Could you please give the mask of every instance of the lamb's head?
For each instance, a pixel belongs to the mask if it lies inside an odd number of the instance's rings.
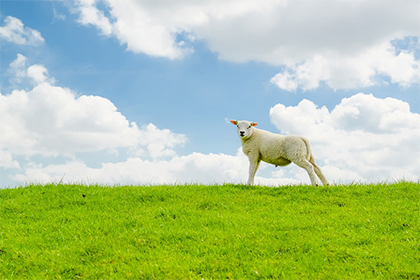
[[[253,130],[253,127],[257,125],[257,123],[246,121],[239,121],[231,120],[230,122],[235,125],[237,126],[237,132],[239,136],[241,139],[245,139],[249,138],[252,134]]]

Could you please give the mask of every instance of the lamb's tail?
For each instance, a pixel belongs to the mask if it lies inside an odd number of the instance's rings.
[[[309,141],[306,138],[302,137],[301,138],[305,144],[307,153],[306,155],[306,159],[310,161],[310,162],[314,162],[314,157],[313,157]]]

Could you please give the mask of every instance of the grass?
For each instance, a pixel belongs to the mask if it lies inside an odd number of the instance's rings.
[[[72,185],[38,185],[0,190],[0,279],[29,279],[50,278],[73,279],[253,279],[263,278],[288,279],[420,279],[420,183],[399,182],[394,184],[360,185],[322,187],[298,186],[274,188],[231,185],[195,185],[136,187],[111,187]]]

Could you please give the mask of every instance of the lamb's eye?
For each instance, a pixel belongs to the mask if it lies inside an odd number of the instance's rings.
[[[252,128],[250,127],[252,126],[248,126],[248,129]]]
[[[239,125],[237,125],[237,128],[239,128]]]

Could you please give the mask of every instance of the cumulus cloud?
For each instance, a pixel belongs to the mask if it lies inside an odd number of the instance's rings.
[[[18,161],[14,160],[13,159],[12,154],[6,151],[4,151],[0,149],[0,167],[9,169],[13,169],[20,168],[20,165]]]
[[[8,94],[0,94],[0,136],[0,166],[6,168],[22,168],[29,171],[37,165],[26,166],[15,159],[23,157],[30,159],[35,156],[40,156],[44,158],[60,156],[71,159],[76,158],[78,153],[112,153],[117,154],[122,148],[128,153],[152,160],[175,155],[174,148],[184,145],[187,139],[184,134],[178,134],[166,129],[160,129],[152,124],[144,125],[140,127],[134,122],[130,122],[121,114],[110,100],[98,96],[78,95],[70,89],[54,85],[50,83],[53,78],[46,78],[47,70],[43,65],[33,65],[26,67],[26,58],[19,54],[17,59],[11,63],[9,71],[21,79],[28,78],[34,81],[32,90],[15,90]]]
[[[4,20],[4,26],[0,26],[0,38],[1,38],[9,42],[14,43],[20,45],[30,45],[35,46],[40,44],[44,42],[44,39],[39,31],[32,29],[28,27],[25,27],[22,21],[17,18],[11,16],[7,16]]]
[[[156,1],[130,0],[126,1],[108,0],[97,1],[87,0],[77,0],[74,9],[79,15],[79,22],[85,25],[94,25],[106,36],[115,36],[121,44],[126,44],[129,51],[173,59],[182,58],[193,51],[194,42],[202,41],[223,60],[238,62],[259,61],[284,67],[283,71],[279,73],[271,80],[273,84],[285,90],[293,91],[299,88],[306,90],[317,88],[322,82],[334,89],[344,89],[365,87],[377,84],[383,75],[392,82],[404,86],[420,83],[420,75],[419,58],[414,55],[420,48],[417,43],[415,51],[411,50],[397,52],[392,42],[399,39],[410,38],[417,40],[420,36],[420,18],[418,14],[420,2],[411,0],[393,1],[347,1],[325,0],[312,1],[300,0],[268,0],[254,1],[234,0],[212,1]]]
[[[140,153],[143,146],[152,150],[151,157],[160,157],[162,152],[166,155],[171,153],[170,149],[178,145],[182,145],[186,140],[185,136],[156,128],[152,123],[140,129],[135,122],[130,123],[117,109],[112,102],[107,99],[97,96],[89,96],[83,95],[78,97],[70,89],[54,86],[48,83],[43,83],[36,86],[31,91],[15,90],[9,95],[0,95],[1,105],[0,118],[5,121],[0,124],[0,146],[6,147],[14,154],[29,156],[40,154],[45,156],[64,155],[70,156],[78,152],[88,152],[121,148],[128,148]],[[150,148],[155,145],[159,145],[159,149]]]
[[[27,70],[27,76],[31,79],[32,79],[35,84],[40,84],[46,82],[48,78],[48,70],[42,65],[31,65]]]
[[[10,77],[10,83],[13,85],[23,85],[27,83],[33,85],[37,85],[46,82],[52,84],[55,82],[54,78],[50,77],[47,69],[43,65],[35,64],[27,67],[27,58],[21,54],[17,54],[16,59],[12,62],[10,64],[7,72]]]
[[[306,136],[312,143],[314,155],[321,164],[327,177],[334,181],[375,181],[400,179],[415,180],[420,180],[420,114],[411,112],[408,103],[392,98],[379,99],[370,94],[359,93],[349,98],[344,98],[331,112],[325,107],[318,108],[317,104],[305,99],[296,106],[287,107],[281,104],[274,106],[270,111],[271,120],[282,133],[289,134],[296,134]]]
[[[95,168],[88,167],[84,162],[77,160],[63,164],[51,165],[43,167],[42,165],[34,165],[26,169],[24,174],[19,174],[14,177],[15,180],[24,182],[29,178],[34,181],[39,182],[81,182],[89,184],[103,184],[107,185],[124,184],[170,184],[197,183],[208,184],[228,182],[243,182],[243,173],[238,171],[245,171],[247,168],[247,159],[239,154],[235,156],[220,154],[211,154],[193,153],[186,156],[176,156],[170,159],[153,161],[136,158],[128,158],[127,161],[103,163],[101,167]]]
[[[144,53],[148,55],[173,59],[181,58],[192,50],[187,45],[185,40],[178,41],[177,36],[185,30],[182,27],[171,23],[172,11],[169,3],[166,7],[147,1],[138,1],[132,0],[126,1],[108,0],[104,1],[76,0],[74,9],[80,14],[79,23],[86,25],[92,25],[96,27],[106,36],[114,36],[119,40],[121,44],[126,44],[128,50],[137,53]],[[152,11],[157,7],[163,7],[159,15],[155,15]],[[98,5],[101,1],[105,5],[106,11],[98,9]],[[108,18],[104,13],[109,14]]]
[[[103,12],[96,8],[96,1],[88,0],[80,0],[76,1],[78,9],[80,14],[79,21],[81,24],[88,25],[93,25],[101,30],[102,34],[107,35],[111,35],[112,31],[112,27],[111,23],[107,17],[105,16]]]
[[[396,47],[388,42],[370,48],[356,55],[348,56],[337,53],[326,56],[317,55],[301,63],[296,63],[288,67],[283,71],[272,78],[271,82],[283,90],[293,91],[299,88],[306,90],[314,89],[320,86],[320,83],[324,82],[330,87],[334,89],[347,89],[365,87],[376,85],[383,83],[378,77],[385,77],[393,83],[406,87],[412,84],[420,84],[420,60],[416,59],[414,51],[403,51],[397,54]]]

